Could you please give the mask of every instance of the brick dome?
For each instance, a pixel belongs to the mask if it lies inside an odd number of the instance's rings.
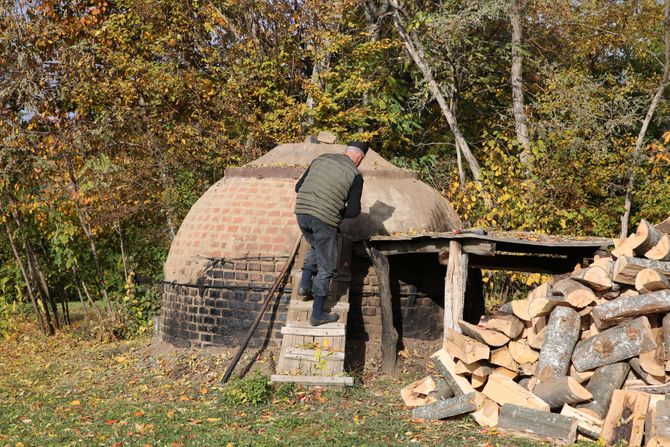
[[[184,220],[172,245],[164,267],[165,281],[192,282],[197,280],[211,259],[287,255],[299,232],[293,212],[295,198],[294,187],[296,181],[315,157],[327,153],[343,153],[345,145],[299,143],[281,145],[243,167],[227,169],[224,178],[217,182],[194,204]],[[415,172],[397,168],[370,149],[360,168],[365,181],[362,199],[362,213],[357,219],[345,219],[342,225],[342,231],[356,238],[363,239],[376,234],[389,234],[413,231],[447,231],[461,226],[460,220],[447,200],[431,187],[419,180]]]
[[[294,184],[313,159],[324,153],[343,153],[345,145],[299,143],[281,145],[243,167],[227,169],[224,177],[207,190],[193,206],[185,218],[172,244],[164,268],[163,304],[158,332],[162,339],[178,345],[234,344],[251,324],[263,295],[284,263],[299,232],[293,212],[295,199]],[[460,220],[447,200],[432,188],[418,179],[416,173],[395,167],[371,149],[360,166],[365,181],[362,199],[362,213],[357,219],[345,219],[341,230],[355,239],[365,239],[372,235],[414,231],[447,231],[461,226]],[[378,325],[376,283],[370,276],[369,265],[364,263],[359,267],[361,288],[366,288],[365,299],[361,290],[359,306],[369,305],[371,309],[361,310],[361,326],[367,318],[370,324]],[[280,337],[278,330],[289,296],[283,296],[272,319],[262,322],[273,338]],[[425,312],[437,314],[432,307]]]

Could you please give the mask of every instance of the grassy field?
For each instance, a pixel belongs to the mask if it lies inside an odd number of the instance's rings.
[[[519,438],[504,437],[492,431],[482,430],[468,418],[436,422],[413,422],[399,397],[399,389],[421,372],[399,373],[398,377],[384,378],[372,372],[365,373],[365,383],[346,390],[310,390],[288,386],[274,387],[268,384],[267,376],[256,371],[225,386],[217,385],[231,353],[194,353],[181,351],[161,352],[148,347],[149,339],[108,342],[93,341],[74,330],[46,339],[40,336],[32,325],[24,324],[16,337],[0,342],[0,446],[173,446],[375,446],[398,445],[489,446],[534,446],[543,444]],[[256,369],[268,371],[268,365],[262,358]]]

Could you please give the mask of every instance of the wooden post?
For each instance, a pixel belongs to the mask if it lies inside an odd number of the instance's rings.
[[[389,274],[389,263],[387,257],[382,254],[373,247],[369,247],[368,251],[377,275],[379,284],[379,293],[381,305],[382,341],[381,352],[382,350],[382,371],[386,374],[393,373],[396,363],[398,334],[393,324],[393,318],[392,299]]]
[[[447,339],[448,329],[452,329],[461,334],[461,329],[457,322],[463,318],[463,312],[468,270],[468,254],[464,253],[460,242],[456,241],[450,241],[449,248],[449,256],[445,280],[444,323],[444,342]]]

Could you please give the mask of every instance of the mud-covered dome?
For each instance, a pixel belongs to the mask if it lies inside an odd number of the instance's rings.
[[[165,267],[165,281],[195,283],[212,259],[234,259],[265,256],[286,256],[299,232],[293,213],[295,200],[294,185],[313,159],[325,153],[342,153],[346,146],[337,144],[296,143],[280,145],[256,160],[242,167],[226,169],[224,178],[215,183],[193,206],[185,218],[171,247]],[[416,173],[393,166],[373,150],[369,150],[360,168],[364,178],[361,215],[354,219],[344,219],[341,230],[353,237],[362,239],[379,234],[383,235],[415,231],[447,231],[461,226],[460,220],[447,200],[432,188],[418,179]]]

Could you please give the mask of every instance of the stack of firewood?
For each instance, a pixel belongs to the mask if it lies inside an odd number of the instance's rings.
[[[459,330],[449,329],[443,347],[431,356],[437,374],[408,385],[400,393],[407,405],[414,407],[412,415],[417,419],[442,419],[470,413],[479,424],[571,443],[580,436],[612,444],[622,441],[635,446],[670,446],[670,400],[665,399],[670,390],[670,226],[670,218],[656,227],[643,220],[634,235],[616,242],[611,258],[596,256],[592,264],[584,268],[577,266],[571,274],[556,276],[532,291],[527,298],[506,303],[494,314],[483,317],[477,326],[459,320]]]

